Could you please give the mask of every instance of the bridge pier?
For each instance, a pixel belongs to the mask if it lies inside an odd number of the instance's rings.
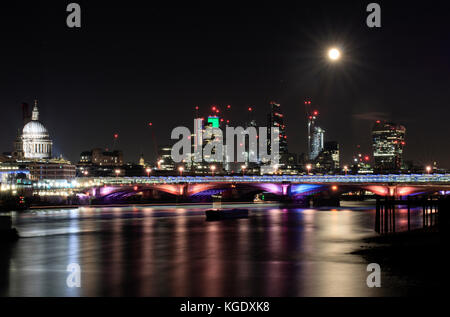
[[[375,231],[378,233],[396,233],[396,213],[397,205],[407,205],[407,230],[411,231],[411,207],[418,207],[422,209],[422,228],[434,226],[439,226],[439,230],[448,228],[448,223],[443,225],[442,215],[445,214],[441,211],[446,208],[450,210],[449,202],[450,200],[448,196],[439,196],[435,199],[436,196],[428,196],[417,199],[412,199],[408,197],[406,200],[397,199],[386,195],[384,199],[377,198],[376,202],[375,223]]]
[[[178,194],[176,196],[176,202],[179,203],[188,202],[189,200],[189,184],[185,183],[181,184],[178,184],[177,187]]]
[[[340,199],[338,195],[334,195],[329,191],[324,191],[312,196],[313,207],[318,207],[327,206],[332,207],[340,207]]]

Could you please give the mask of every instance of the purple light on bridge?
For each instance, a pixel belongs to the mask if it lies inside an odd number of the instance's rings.
[[[262,183],[258,184],[255,184],[254,186],[264,190],[273,194],[280,195],[283,193],[283,190],[280,184],[266,183]]]
[[[321,191],[321,190],[325,188],[326,187],[322,185],[308,184],[294,184],[292,185],[291,186],[291,193],[293,196],[310,194]]]
[[[111,194],[115,189],[114,187],[108,186],[104,186],[100,188],[100,196],[105,196]]]

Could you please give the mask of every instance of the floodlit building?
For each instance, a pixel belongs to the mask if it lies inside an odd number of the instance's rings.
[[[159,148],[158,155],[157,170],[168,171],[174,171],[176,166],[175,167],[175,162],[173,161],[171,153],[172,147],[170,146],[162,146]]]
[[[21,160],[50,159],[52,156],[52,147],[53,145],[48,132],[44,125],[39,120],[39,112],[36,100],[32,112],[31,120],[25,123],[21,133],[19,132],[14,145],[15,150],[14,155],[17,159]]]
[[[405,142],[405,136],[406,130],[404,126],[393,123],[377,121],[373,127],[372,132],[373,147],[374,169],[378,172],[392,172],[399,171],[402,166],[402,159]]]
[[[22,106],[24,110],[23,115],[24,125],[21,132],[20,129],[14,144],[14,150],[8,159],[11,164],[17,164],[20,168],[29,170],[29,178],[32,180],[53,179],[70,180],[74,178],[76,173],[76,167],[68,161],[63,159],[62,157],[56,158],[53,157],[53,143],[46,128],[39,119],[39,112],[37,100],[35,100],[32,112],[30,117],[27,107]]]
[[[124,164],[123,157],[123,152],[119,150],[109,151],[99,148],[95,148],[89,151],[85,151],[80,154],[80,160],[78,165],[83,165],[90,166],[88,165],[109,166],[121,166]]]
[[[317,126],[314,126],[314,127],[310,141],[310,160],[314,160],[317,158],[324,148],[324,138],[325,130]]]
[[[279,153],[281,157],[284,155],[288,154],[288,147],[286,131],[286,126],[284,122],[284,115],[281,109],[281,105],[276,103],[272,101],[270,104],[270,111],[268,115],[268,124],[267,128],[268,135],[267,139],[268,143],[268,150],[271,151],[271,128],[276,126],[279,130]]]
[[[324,148],[319,154],[314,161],[316,169],[325,172],[335,172],[339,170],[340,162],[339,155],[340,157],[339,150],[339,144],[334,141],[324,142]]]

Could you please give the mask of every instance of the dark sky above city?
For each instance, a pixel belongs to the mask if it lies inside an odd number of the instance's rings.
[[[235,125],[240,125],[250,117],[245,111],[250,105],[260,126],[265,126],[270,100],[281,103],[286,119],[289,150],[299,154],[306,151],[306,117],[303,100],[310,97],[320,112],[319,125],[326,130],[325,140],[339,142],[342,154],[341,162],[348,163],[359,144],[364,154],[371,152],[371,129],[375,119],[387,120],[406,125],[405,159],[424,165],[437,160],[439,166],[450,168],[449,126],[450,108],[450,36],[449,11],[444,2],[430,1],[418,3],[407,1],[377,1],[381,6],[382,28],[368,28],[366,24],[366,5],[372,1],[245,2],[221,1],[198,2],[140,1],[78,1],[82,10],[82,29],[69,29],[66,25],[66,5],[72,1],[36,1],[29,5],[22,1],[15,4],[3,4],[0,13],[0,132],[0,152],[11,151],[17,129],[22,128],[21,103],[39,99],[41,120],[48,129],[53,140],[55,152],[77,163],[81,151],[97,147],[112,147],[114,133],[120,134],[116,148],[123,149],[127,161],[137,161],[142,151],[147,159],[155,157],[150,128],[147,123],[152,122],[158,145],[169,143],[171,129],[182,124],[193,129],[194,107],[199,105],[201,114],[207,115],[210,105],[233,106],[227,117]],[[330,45],[342,48],[343,60],[331,65],[324,56]]]

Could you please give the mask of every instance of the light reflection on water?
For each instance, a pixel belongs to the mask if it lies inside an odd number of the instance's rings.
[[[362,245],[361,239],[374,234],[374,212],[371,207],[351,208],[290,209],[261,205],[251,205],[250,218],[217,222],[206,222],[204,216],[205,206],[182,206],[126,207],[41,210],[15,215],[14,222],[22,237],[18,242],[2,251],[0,271],[0,295],[17,296],[362,296],[401,295],[403,289],[395,287],[395,277],[391,277],[393,288],[369,289],[365,284],[367,263],[361,256],[349,254]],[[80,263],[82,282],[81,288],[70,288],[66,286],[67,264]],[[405,212],[398,212],[397,221],[404,229],[406,216]],[[419,211],[415,210],[412,228],[420,225]]]

